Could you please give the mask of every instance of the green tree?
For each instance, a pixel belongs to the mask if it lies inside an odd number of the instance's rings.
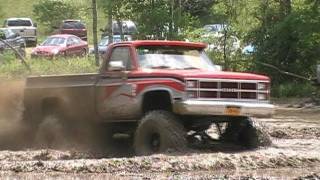
[[[274,70],[263,66],[259,62],[269,63],[277,67],[282,70],[290,72],[311,78],[315,75],[316,64],[320,62],[319,54],[320,52],[320,8],[319,1],[315,0],[301,0],[293,2],[287,0],[269,1],[272,2],[268,4],[260,3],[260,25],[254,32],[253,30],[252,38],[257,51],[255,55],[257,63],[256,65],[256,69],[272,76],[273,80],[276,84],[287,82],[295,82],[299,80],[289,76],[285,76]]]
[[[33,7],[33,12],[36,18],[39,22],[47,27],[49,31],[53,30],[55,28],[60,24],[62,20],[66,19],[79,18],[79,12],[76,7],[69,3],[62,0],[40,0],[39,3],[35,4]]]

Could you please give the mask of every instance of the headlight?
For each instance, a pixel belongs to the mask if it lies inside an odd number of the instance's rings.
[[[59,53],[59,50],[57,49],[53,49],[51,52],[55,55]]]
[[[192,81],[187,81],[186,83],[186,87],[189,88],[197,88],[198,84],[198,81],[194,80],[190,80]]]
[[[267,100],[267,94],[265,94],[259,93],[258,96],[258,100]]]
[[[267,84],[265,83],[258,83],[257,88],[259,90],[266,90],[267,88]]]

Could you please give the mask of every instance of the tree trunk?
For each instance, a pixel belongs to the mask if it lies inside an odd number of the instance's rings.
[[[19,59],[20,59],[22,64],[26,67],[29,72],[31,72],[31,68],[30,67],[23,56],[22,56],[20,52],[15,49],[15,48],[5,41],[1,39],[0,38],[0,42],[4,43],[6,45],[12,50],[13,50],[16,55],[18,55]]]
[[[113,42],[113,19],[112,14],[113,0],[109,0],[108,13],[108,44],[114,43]]]
[[[100,62],[99,59],[98,44],[97,27],[97,7],[96,0],[92,0],[92,5],[93,21],[93,40],[94,46],[95,58],[96,66],[99,66]]]

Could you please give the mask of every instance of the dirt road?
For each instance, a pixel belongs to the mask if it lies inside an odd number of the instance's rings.
[[[27,149],[20,145],[29,142],[19,142],[21,127],[19,123],[23,107],[21,103],[22,93],[21,89],[23,83],[18,82],[8,85],[0,84],[0,160],[0,178],[6,177],[20,179],[81,179],[94,178],[105,179],[110,178],[123,179],[129,179],[133,178],[140,179],[243,179],[296,179],[320,179],[320,107],[296,108],[278,108],[276,115],[269,119],[258,119],[266,124],[267,129],[273,140],[273,144],[271,147],[252,150],[245,150],[227,145],[210,149],[196,150],[191,149],[179,154],[161,154],[143,157],[134,157],[132,151],[121,143],[110,151],[100,153],[96,151],[87,151],[75,149],[62,150],[42,149],[37,149],[33,147]]]

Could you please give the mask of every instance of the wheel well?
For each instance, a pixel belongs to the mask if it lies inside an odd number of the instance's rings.
[[[155,91],[147,92],[143,97],[143,103],[142,107],[143,111],[144,114],[150,111],[155,110],[161,110],[172,111],[172,106],[170,93],[168,91],[162,90],[159,90]]]
[[[59,98],[51,97],[49,98],[47,98],[43,99],[42,104],[41,102],[41,107],[42,111],[41,111],[43,116],[50,114],[59,113],[61,113],[62,108],[61,105],[62,107],[62,102]]]

